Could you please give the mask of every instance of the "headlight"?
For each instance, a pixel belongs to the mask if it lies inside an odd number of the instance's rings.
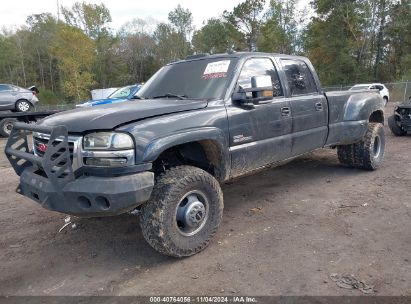
[[[106,151],[121,150],[134,149],[134,144],[133,140],[130,135],[124,133],[108,132],[99,132],[97,133],[91,133],[84,136],[83,141],[83,146],[84,150],[101,150]]]

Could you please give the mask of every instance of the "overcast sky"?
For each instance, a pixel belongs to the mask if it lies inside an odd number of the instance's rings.
[[[146,18],[151,17],[158,21],[167,21],[168,13],[172,10],[180,3],[183,8],[187,8],[192,12],[196,28],[199,29],[204,21],[212,17],[218,16],[225,10],[230,10],[236,5],[243,1],[239,0],[208,0],[204,1],[192,0],[138,0],[132,1],[128,0],[102,0],[98,1],[92,0],[86,0],[86,2],[99,4],[103,2],[110,11],[113,21],[110,26],[117,31],[125,22],[130,21],[134,18]],[[19,26],[25,23],[27,16],[40,13],[47,12],[57,15],[57,0],[2,0],[0,4],[0,28],[4,26],[8,27],[13,26]],[[72,0],[59,0],[60,5],[71,7],[76,1]]]

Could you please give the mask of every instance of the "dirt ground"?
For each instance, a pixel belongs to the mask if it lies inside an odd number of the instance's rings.
[[[239,179],[223,186],[225,208],[223,222],[214,240],[206,250],[192,257],[184,259],[167,258],[157,253],[146,244],[139,229],[137,216],[130,215],[100,219],[75,219],[76,229],[68,227],[59,234],[58,229],[64,224],[64,215],[45,210],[35,203],[14,192],[18,180],[2,152],[0,159],[0,295],[231,295],[362,295],[361,291],[339,288],[331,278],[330,274],[351,275],[374,287],[376,295],[411,295],[411,149],[411,137],[396,138],[386,127],[387,142],[384,167],[374,172],[369,172],[341,167],[338,163],[335,150],[321,150],[299,158],[288,164]],[[0,139],[0,149],[4,149],[5,139]],[[386,111],[392,113],[392,105]]]

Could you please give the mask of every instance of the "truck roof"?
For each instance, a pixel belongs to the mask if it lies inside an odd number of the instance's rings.
[[[289,55],[285,54],[274,53],[256,52],[234,52],[230,53],[226,53],[212,54],[213,55],[207,54],[198,54],[190,56],[182,60],[178,60],[168,64],[173,64],[182,62],[186,62],[200,60],[204,59],[227,58],[240,58],[266,56],[270,56],[275,57],[299,59],[307,60],[307,58],[302,56]]]

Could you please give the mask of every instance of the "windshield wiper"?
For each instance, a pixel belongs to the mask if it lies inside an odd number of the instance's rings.
[[[146,99],[137,95],[135,95],[131,98],[134,99]]]
[[[183,100],[187,99],[187,96],[185,95],[179,95],[171,93],[167,93],[165,94],[152,97],[152,99],[164,98],[175,97],[181,100]]]

